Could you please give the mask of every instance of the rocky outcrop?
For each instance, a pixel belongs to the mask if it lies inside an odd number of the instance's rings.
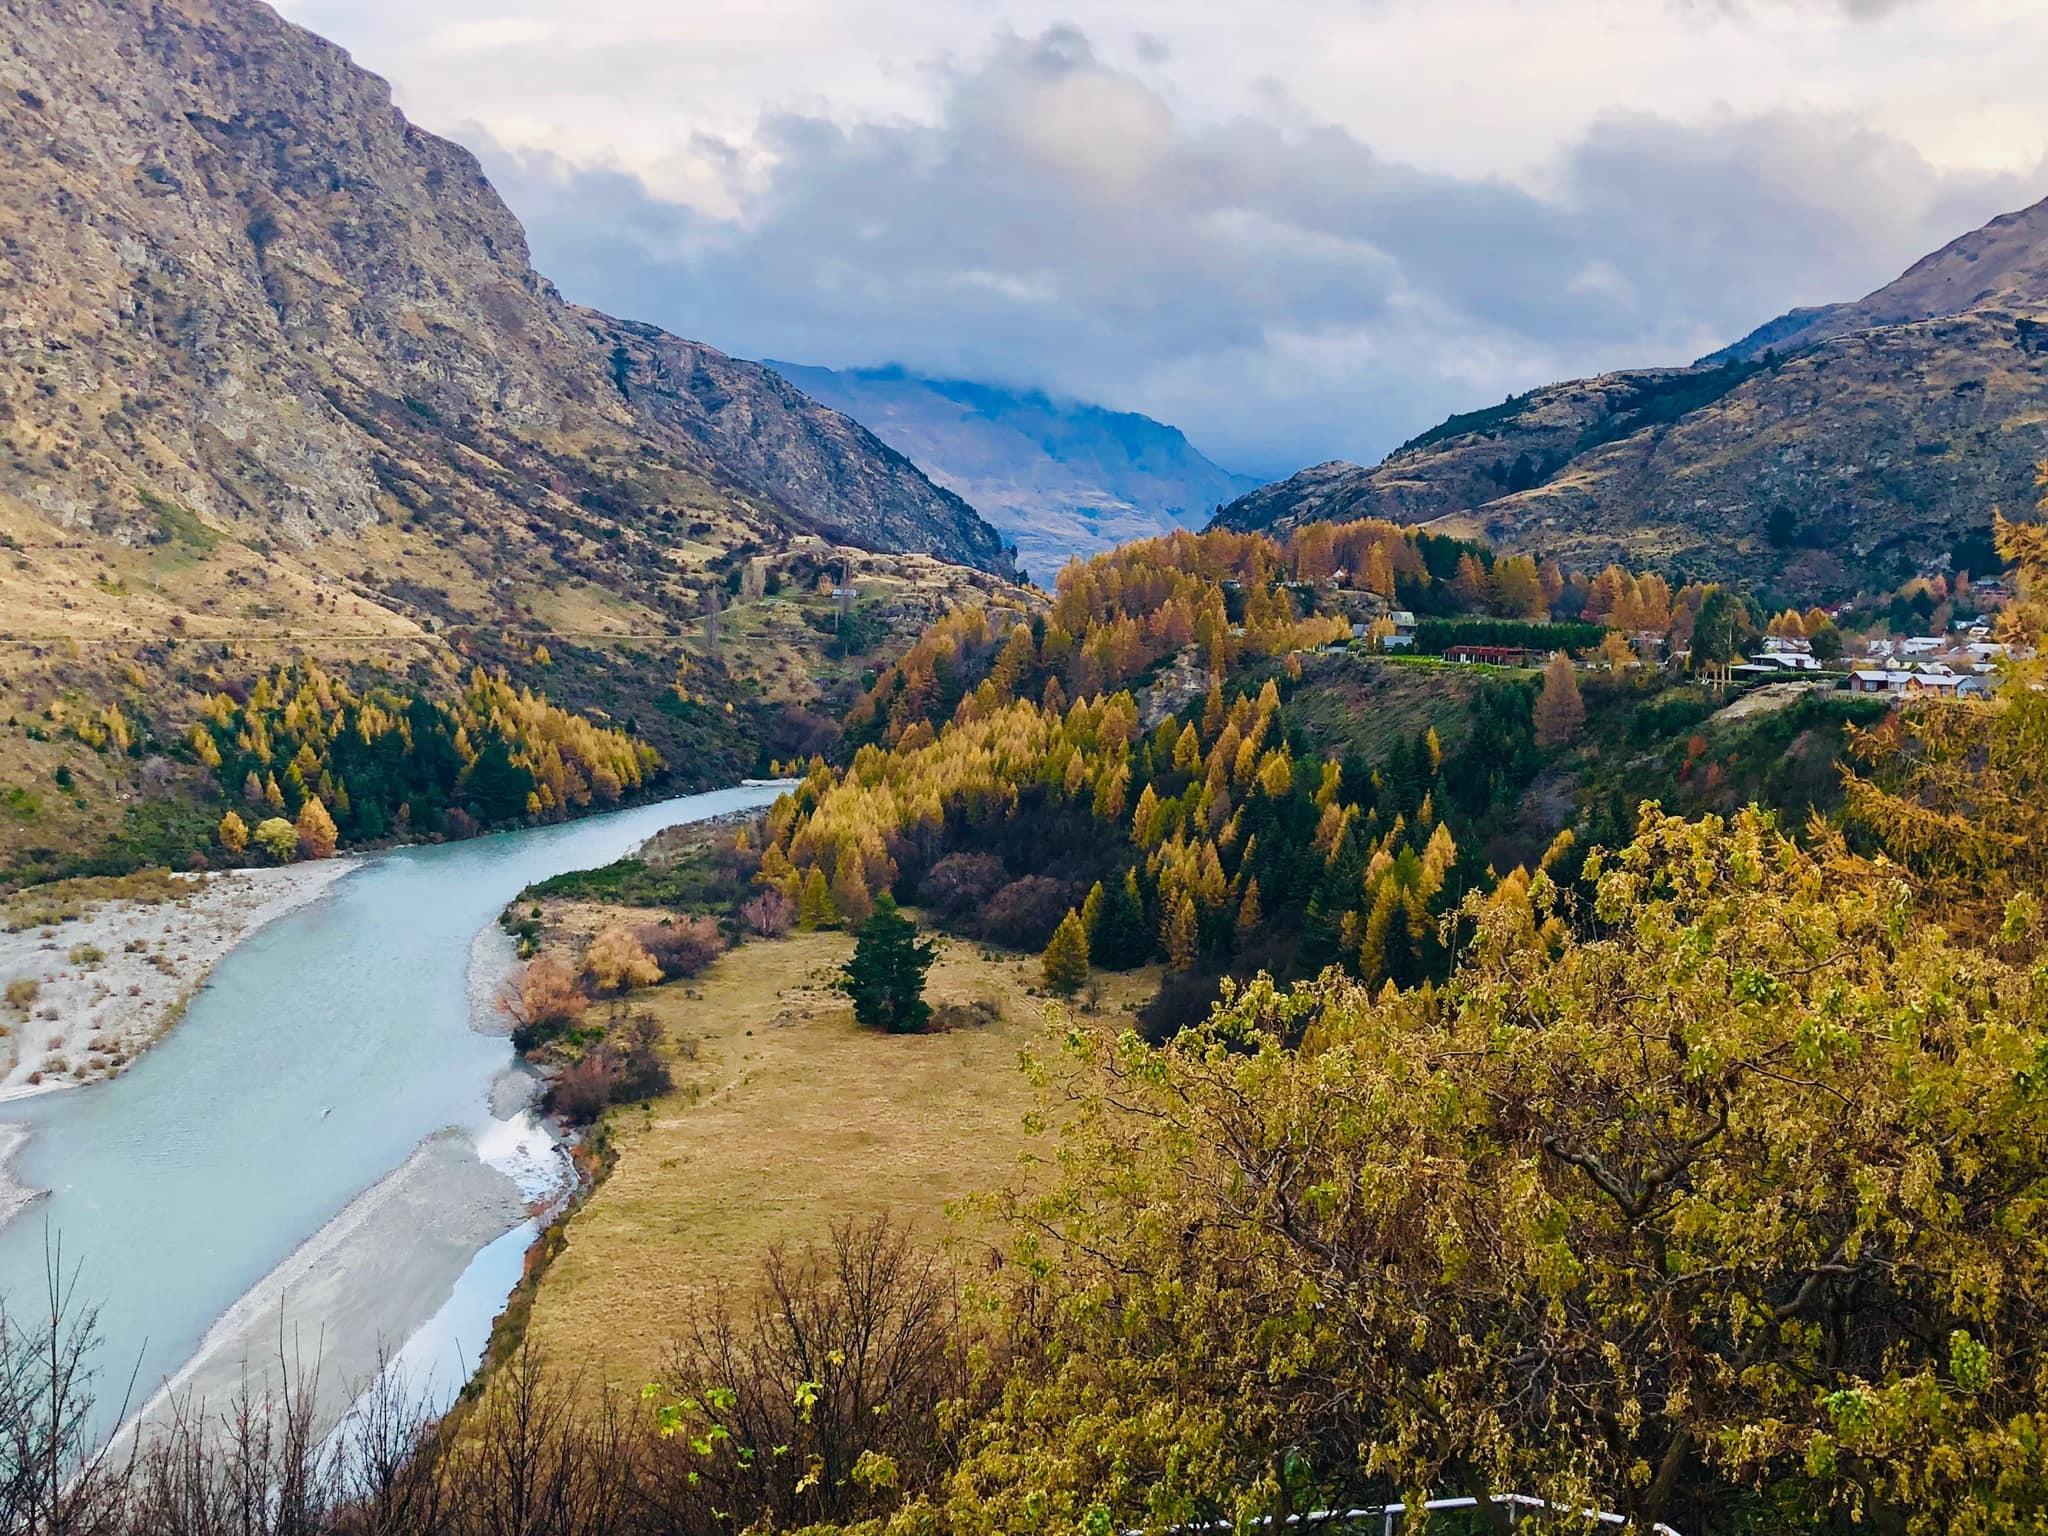
[[[2048,203],[1998,220],[1922,261],[1886,288],[1856,303],[1792,312],[1692,369],[1625,373],[1548,387],[1442,424],[1372,468],[1323,464],[1226,507],[1224,526],[1281,528],[1332,517],[1381,516],[1442,526],[1591,565],[1615,558],[1738,580],[1797,599],[1835,597],[1939,567],[1986,568],[1991,510],[2031,507],[2036,467],[2048,449]]]
[[[158,535],[167,503],[231,533],[303,548],[425,518],[458,550],[466,537],[548,558],[575,548],[654,600],[673,568],[674,528],[712,523],[717,539],[767,537],[792,524],[877,549],[925,551],[999,570],[1001,540],[966,507],[850,424],[762,370],[737,367],[688,343],[572,309],[529,264],[523,233],[468,153],[407,123],[382,82],[254,0],[0,0],[0,493],[66,527],[138,542]],[[639,359],[701,357],[690,377],[718,377],[722,404],[679,411]],[[593,517],[618,526],[586,548]]]
[[[580,311],[612,362],[613,377],[638,415],[687,435],[750,489],[783,507],[804,524],[839,542],[880,550],[917,550],[986,570],[1005,571],[1010,564],[1001,535],[960,496],[935,485],[918,466],[851,418],[810,398],[775,370],[645,326]]]

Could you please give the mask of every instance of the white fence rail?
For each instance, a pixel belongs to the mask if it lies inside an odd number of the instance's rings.
[[[1325,1510],[1287,1516],[1281,1525],[1309,1529],[1327,1526],[1360,1526],[1379,1520],[1382,1536],[1396,1536],[1400,1523],[1411,1507],[1403,1502],[1340,1510]],[[1511,1523],[1527,1514],[1559,1508],[1542,1499],[1531,1495],[1507,1493],[1493,1495],[1490,1502],[1509,1507]],[[1425,1512],[1477,1509],[1480,1500],[1471,1496],[1429,1499],[1419,1507]],[[1573,1513],[1579,1518],[1605,1525],[1627,1527],[1633,1524],[1625,1515],[1583,1507]],[[1233,1529],[1232,1522],[1218,1520],[1171,1528],[1176,1533],[1226,1532]],[[1660,1521],[1647,1528],[1652,1536],[1682,1536],[1674,1528]],[[1255,1523],[1265,1528],[1274,1524],[1273,1517],[1267,1515]],[[1145,1536],[1141,1530],[1126,1531],[1123,1536]]]

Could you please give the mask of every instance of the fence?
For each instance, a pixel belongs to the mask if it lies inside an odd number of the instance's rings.
[[[1378,1536],[1396,1536],[1401,1521],[1410,1511],[1405,1502],[1338,1510],[1327,1510],[1287,1516],[1282,1525],[1303,1530],[1359,1528],[1360,1536],[1370,1536],[1370,1522],[1379,1522]],[[1527,1514],[1559,1508],[1536,1496],[1509,1493],[1492,1495],[1491,1502],[1509,1507],[1511,1522],[1518,1522]],[[1633,1525],[1625,1515],[1583,1507],[1563,1512],[1593,1523],[1622,1527]],[[1474,1496],[1429,1499],[1420,1506],[1424,1512],[1476,1509],[1480,1501]],[[1192,1536],[1205,1532],[1227,1532],[1233,1529],[1231,1522],[1219,1520],[1172,1528],[1173,1536]],[[1680,1536],[1679,1532],[1661,1521],[1648,1527],[1651,1536]],[[1274,1517],[1264,1517],[1255,1524],[1270,1528]],[[1143,1531],[1126,1531],[1123,1536],[1144,1536]]]

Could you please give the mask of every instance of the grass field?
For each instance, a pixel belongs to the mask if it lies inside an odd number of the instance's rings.
[[[930,977],[929,999],[982,1017],[943,1033],[895,1037],[860,1029],[830,982],[853,945],[848,934],[813,932],[733,950],[694,980],[634,994],[632,1004],[657,1014],[675,1056],[676,1089],[651,1107],[615,1110],[616,1166],[567,1227],[565,1245],[539,1286],[527,1334],[553,1361],[582,1372],[586,1387],[603,1380],[630,1391],[653,1378],[678,1327],[723,1284],[743,1303],[767,1246],[820,1240],[840,1218],[887,1211],[935,1240],[944,1234],[948,1202],[1014,1178],[1033,1093],[1019,1068],[1020,1053],[1042,1041],[1045,1001],[1028,993],[1039,977],[1036,957],[984,955],[977,945],[950,941]],[[1157,987],[1157,972],[1097,973],[1104,994],[1095,1020],[1114,1028]]]

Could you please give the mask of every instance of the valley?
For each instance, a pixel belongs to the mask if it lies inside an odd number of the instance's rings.
[[[0,1529],[30,1536],[1099,1536],[1302,1525],[1425,1532],[1614,1527],[1698,1536],[2039,1532],[2047,1502],[2048,911],[2048,202],[1966,232],[1861,300],[1795,309],[1697,361],[1531,384],[1554,359],[1606,368],[1633,336],[1696,336],[1677,292],[1669,325],[1628,327],[1646,257],[1613,231],[1573,232],[1596,197],[1383,156],[1277,78],[1189,113],[1179,41],[1006,33],[985,68],[942,48],[826,111],[777,26],[841,70],[859,51],[819,13],[495,15],[286,7],[433,66],[393,85],[260,0],[0,0]],[[1207,458],[1177,426],[1028,382],[1094,378],[1105,402],[1184,401],[1196,439],[1341,451],[1420,380],[1516,390],[1423,430],[1371,468],[1334,458],[1262,486]],[[485,166],[531,208],[589,198],[575,259],[714,347],[556,288]],[[762,128],[697,127],[650,158],[590,156],[657,73],[673,113],[730,87]],[[954,177],[999,190],[1002,263],[967,225],[930,240],[903,196]],[[408,115],[450,89],[532,96],[461,131],[483,158]],[[1917,21],[1882,7],[1805,19],[1816,35]],[[563,96],[516,80],[531,47],[558,49]],[[1456,238],[1424,273],[1405,241],[1437,221]],[[1905,229],[2021,182],[2001,170]],[[757,102],[738,83],[765,57],[791,72]],[[879,340],[902,277],[917,321]],[[1483,256],[1484,304],[1447,297]]]

